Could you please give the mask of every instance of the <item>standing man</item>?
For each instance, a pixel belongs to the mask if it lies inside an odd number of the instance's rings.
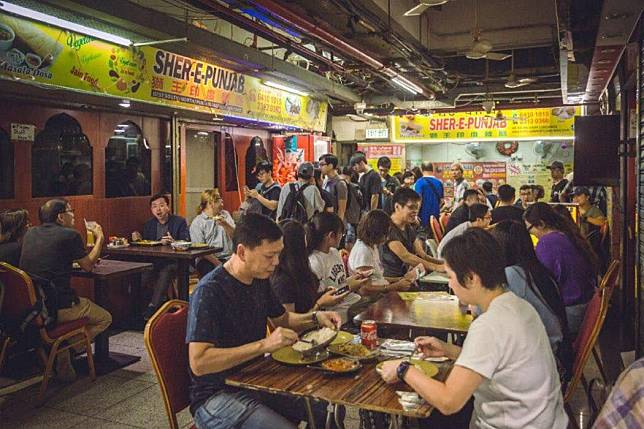
[[[340,329],[340,318],[337,313],[320,311],[303,314],[287,312],[274,293],[268,280],[278,264],[283,245],[282,230],[268,217],[251,213],[238,223],[233,235],[234,253],[229,261],[216,268],[200,281],[190,300],[186,339],[188,346],[191,383],[190,390],[190,409],[198,428],[276,428],[295,429],[304,416],[304,406],[296,399],[232,388],[225,385],[226,377],[238,371],[245,363],[298,341],[298,332],[318,326]],[[316,413],[318,423],[324,425],[324,409]],[[266,328],[269,321],[276,329],[266,337]]]
[[[520,208],[524,210],[531,204],[535,202],[533,186],[524,184],[520,186],[520,198],[516,201],[515,205]]]
[[[150,198],[150,209],[153,217],[145,222],[142,235],[138,231],[132,232],[132,241],[142,240],[161,241],[163,245],[167,245],[177,240],[191,241],[187,222],[183,217],[172,214],[169,204],[169,198],[163,193],[157,193]],[[155,281],[151,300],[143,315],[145,322],[154,314],[159,307],[168,289],[171,285],[172,279],[176,277],[177,266],[176,262],[159,260],[153,262],[154,266],[152,271],[143,272],[141,281],[144,286]]]
[[[393,213],[392,198],[393,194],[401,186],[399,180],[389,174],[392,165],[390,158],[383,156],[378,159],[377,164],[378,169],[381,179],[382,192],[379,207],[384,210],[387,214],[391,215]]]
[[[492,224],[498,223],[505,220],[514,220],[519,222],[523,222],[523,214],[524,210],[514,204],[515,198],[515,188],[507,184],[505,184],[498,187],[498,197],[499,199],[498,206],[492,210]]]
[[[367,212],[374,209],[377,209],[380,201],[380,196],[382,189],[381,178],[368,164],[365,154],[361,152],[357,152],[350,158],[350,166],[357,174],[361,174],[359,182],[363,197],[363,212]]]
[[[430,162],[425,162],[421,164],[421,169],[423,176],[414,184],[414,188],[421,198],[420,218],[422,227],[427,228],[429,221],[431,215],[438,219],[440,214],[440,208],[444,201],[444,190],[442,182],[433,175],[433,164]]]
[[[551,165],[547,168],[551,170],[550,171],[553,182],[551,194],[550,202],[566,202],[560,197],[569,181],[564,178],[564,164],[560,161],[553,161]]]
[[[464,179],[464,171],[462,165],[459,163],[455,163],[451,165],[450,170],[453,179],[454,197],[452,208],[453,211],[458,207],[458,203],[463,200],[465,191],[469,189],[470,187],[469,183]]]
[[[495,208],[498,201],[498,196],[494,193],[493,186],[492,182],[488,181],[486,181],[482,184],[482,188],[485,193],[487,199],[491,208],[491,209]]]
[[[382,260],[385,277],[403,277],[410,268],[422,264],[427,271],[437,270],[444,271],[442,261],[433,258],[425,253],[422,241],[418,238],[415,226],[421,203],[421,198],[414,190],[400,187],[394,194],[393,198],[394,212],[391,216],[392,224],[385,243],[382,247]]]
[[[98,261],[104,242],[104,235],[100,224],[90,231],[95,235],[95,244],[89,253],[81,236],[73,227],[75,222],[74,211],[69,202],[63,199],[48,200],[40,209],[39,217],[42,224],[28,230],[23,240],[20,267],[24,271],[51,281],[55,286],[58,307],[57,320],[61,322],[67,322],[84,318],[88,319],[87,329],[91,340],[111,324],[112,318],[109,312],[86,298],[78,297],[75,291],[70,285],[73,262],[77,262],[84,271],[90,272]],[[57,377],[62,381],[72,381],[77,377],[71,362],[69,349],[57,355],[56,366]],[[78,340],[74,337],[71,341]]]
[[[307,220],[311,219],[315,213],[324,211],[325,203],[316,185],[314,174],[314,167],[310,162],[304,162],[298,168],[297,182],[293,183],[289,183],[285,184],[280,193],[277,209],[277,220],[288,218],[288,214],[283,212],[288,196],[291,192],[298,192],[301,190],[307,217]]]
[[[274,181],[272,177],[272,164],[267,161],[262,161],[255,166],[254,173],[259,182],[256,188],[251,190],[245,187],[245,195],[251,206],[246,211],[246,213],[259,213],[268,216],[275,221],[277,208],[281,190],[279,184]]]
[[[331,194],[334,205],[334,210],[346,225],[346,213],[348,198],[348,190],[347,183],[343,180],[340,177],[337,170],[338,164],[338,158],[332,154],[324,154],[319,159],[319,166],[322,173],[325,177],[323,184],[324,189]]]

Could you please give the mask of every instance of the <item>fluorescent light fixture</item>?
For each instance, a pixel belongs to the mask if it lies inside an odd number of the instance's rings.
[[[90,36],[124,46],[128,46],[132,45],[132,41],[126,38],[121,37],[105,32],[68,21],[51,15],[46,14],[27,8],[3,1],[0,1],[0,10],[23,17],[35,20],[43,23]]]
[[[282,90],[288,92],[303,96],[308,96],[309,94],[310,93],[284,85],[271,81],[262,81],[263,84],[269,87]]]
[[[203,131],[199,131],[195,134],[202,136],[207,136],[210,134],[207,132]]]
[[[130,100],[124,99],[118,105],[124,108],[130,108],[131,106]]]
[[[391,81],[403,89],[414,94],[415,95],[419,93],[416,89],[406,83],[398,77],[395,77],[391,79]]]

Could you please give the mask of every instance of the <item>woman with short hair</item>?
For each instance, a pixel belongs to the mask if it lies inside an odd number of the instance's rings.
[[[192,242],[199,243],[206,243],[208,246],[223,249],[215,254],[207,255],[198,259],[196,267],[201,278],[230,257],[233,252],[233,245],[232,238],[235,227],[235,223],[230,213],[223,208],[223,199],[217,189],[206,189],[201,194],[200,203],[197,209],[197,215],[193,220],[190,226],[190,235]]]
[[[424,356],[445,356],[455,361],[453,369],[444,382],[432,379],[403,359],[384,362],[381,377],[388,383],[405,382],[425,400],[444,414],[457,413],[474,395],[474,410],[469,427],[498,428],[545,428],[562,429],[567,427],[568,420],[564,411],[561,387],[554,357],[550,349],[548,337],[538,314],[530,304],[505,288],[506,281],[501,247],[490,233],[480,228],[472,228],[448,243],[444,250],[445,267],[449,277],[449,286],[463,304],[477,305],[483,313],[472,322],[462,347],[446,343],[434,337],[417,337],[415,343]]]

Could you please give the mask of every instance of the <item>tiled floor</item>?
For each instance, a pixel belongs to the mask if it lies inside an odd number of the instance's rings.
[[[36,396],[38,385],[23,390],[15,394],[0,398],[0,428],[58,429],[79,428],[104,429],[131,428],[164,428],[168,426],[165,410],[155,376],[143,343],[143,334],[139,332],[124,332],[111,338],[111,347],[113,351],[142,356],[140,361],[128,367],[100,377],[94,382],[82,376],[74,383],[66,385],[53,382],[48,390],[48,399],[45,405],[39,408],[34,406],[32,400]],[[583,394],[579,391],[573,402],[573,409],[576,410],[584,427],[589,415]],[[357,410],[349,409],[345,423],[347,429],[358,429]],[[178,416],[180,427],[190,427],[191,417],[187,409]],[[598,372],[592,363],[587,369],[587,377]]]

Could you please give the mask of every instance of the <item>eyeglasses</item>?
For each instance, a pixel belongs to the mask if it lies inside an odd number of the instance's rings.
[[[320,161],[318,164],[320,167],[328,165],[329,164],[323,161]]]

